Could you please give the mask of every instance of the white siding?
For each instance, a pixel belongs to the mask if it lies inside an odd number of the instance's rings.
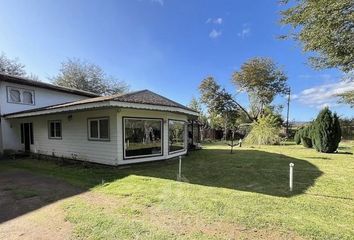
[[[80,160],[112,165],[117,165],[117,109],[113,109],[98,110],[64,114],[57,114],[41,116],[29,118],[17,119],[9,120],[13,126],[13,128],[17,134],[17,142],[20,143],[20,123],[31,122],[33,123],[34,143],[31,147],[31,152],[54,156]],[[96,141],[88,140],[87,122],[88,118],[94,118],[97,117],[109,117],[110,125],[110,141]],[[48,120],[61,120],[62,126],[62,139],[48,139]],[[69,115],[73,115],[70,121],[68,118]],[[20,144],[23,150],[24,146]]]
[[[130,109],[122,109],[117,113],[118,133],[118,161],[119,165],[135,163],[141,162],[152,161],[167,159],[175,157],[186,154],[188,150],[172,154],[168,155],[168,119],[180,120],[187,121],[187,116],[183,114],[179,114],[167,112],[155,111],[142,110]],[[163,156],[150,157],[146,158],[128,159],[124,160],[123,157],[123,120],[122,122],[123,117],[159,118],[163,118]],[[185,140],[187,143],[187,130],[185,130]]]
[[[0,116],[3,115],[15,112],[22,111],[63,103],[75,101],[88,98],[88,97],[78,95],[54,90],[36,87],[0,81]],[[1,118],[0,131],[0,154],[6,149],[10,149],[17,150],[22,149],[18,142],[18,131],[12,127],[10,123],[5,118]],[[8,102],[7,89],[8,87],[12,87],[34,91],[34,105],[11,103]]]
[[[54,90],[36,87],[11,83],[7,82],[0,82],[0,115],[37,108],[63,103],[75,101],[88,98],[88,97],[78,95]],[[9,103],[7,100],[7,87],[11,87],[30,90],[34,91],[34,95],[35,101],[34,105],[19,104],[13,103]]]

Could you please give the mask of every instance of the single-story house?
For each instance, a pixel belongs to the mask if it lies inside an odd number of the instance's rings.
[[[12,145],[14,150],[30,151],[35,154],[40,154],[111,165],[119,165],[167,159],[186,154],[188,138],[187,127],[188,121],[196,119],[198,115],[196,111],[148,90],[144,90],[111,96],[89,97],[75,101],[8,113],[1,116],[10,128],[6,131],[13,136]],[[14,92],[9,92],[9,97],[13,99]]]

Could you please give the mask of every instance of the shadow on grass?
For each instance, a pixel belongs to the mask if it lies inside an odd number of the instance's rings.
[[[73,164],[62,166],[51,161],[35,160],[0,161],[0,214],[0,223],[11,219],[59,200],[87,191],[91,188],[102,184],[102,182],[108,183],[113,182],[131,175],[173,180],[177,179],[178,160],[173,160],[132,165],[120,169],[96,165],[87,167],[80,164]],[[289,157],[285,155],[250,149],[236,150],[234,154],[230,154],[229,150],[213,149],[199,150],[182,159],[182,174],[185,181],[191,184],[265,194],[270,196],[289,197],[302,194],[310,187],[322,173],[317,167],[307,161]],[[289,192],[289,166],[291,162],[295,164],[294,171],[294,192]],[[26,189],[23,199],[16,199],[16,195],[11,189]],[[61,182],[58,178],[66,180]],[[5,166],[5,170],[1,168]]]

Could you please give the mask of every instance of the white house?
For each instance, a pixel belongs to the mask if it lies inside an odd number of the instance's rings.
[[[187,150],[187,121],[196,118],[198,113],[182,105],[148,90],[144,90],[121,95],[97,97],[91,93],[54,86],[46,83],[31,81],[20,78],[0,75],[0,88],[1,92],[0,109],[1,116],[0,147],[1,151],[8,149],[19,151],[29,151],[34,153],[112,165],[119,165],[147,161],[162,160],[186,154]]]

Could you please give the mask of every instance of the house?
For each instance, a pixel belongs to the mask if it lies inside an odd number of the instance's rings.
[[[19,151],[26,151],[34,153],[111,165],[120,165],[148,161],[161,160],[176,157],[187,153],[187,122],[197,118],[198,113],[180,104],[148,90],[137,91],[125,94],[109,96],[97,96],[91,93],[72,89],[64,88],[45,83],[33,81],[1,74],[0,79],[1,98],[0,103],[1,119],[0,144],[2,152],[8,149]]]

